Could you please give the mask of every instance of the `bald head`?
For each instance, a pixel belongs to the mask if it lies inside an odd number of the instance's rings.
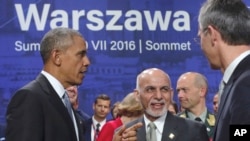
[[[148,69],[147,69],[143,71],[137,76],[137,80],[136,87],[137,89],[140,88],[141,83],[144,82],[141,80],[145,80],[155,77],[162,77],[162,79],[165,79],[169,84],[170,89],[172,87],[171,85],[171,81],[169,75],[162,70],[157,68],[150,68]]]
[[[199,73],[195,72],[187,72],[183,74],[179,77],[179,78],[177,82],[178,83],[180,81],[185,81],[198,88],[205,88],[206,90],[206,94],[207,92],[208,84],[207,80],[205,76]]]
[[[183,74],[179,77],[179,78],[177,82],[177,87],[176,89],[178,94],[178,98],[182,107],[191,112],[197,116],[198,116],[205,110],[206,106],[206,98],[208,86],[206,77],[199,73],[195,72],[188,72]]]

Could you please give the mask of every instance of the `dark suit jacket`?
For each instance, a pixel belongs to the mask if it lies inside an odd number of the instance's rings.
[[[61,99],[50,84],[46,77],[40,74],[36,79],[17,91],[8,105],[6,119],[7,117],[6,140],[9,141],[77,141],[76,135],[73,123]],[[82,134],[82,129],[79,125],[79,121],[76,115],[75,115],[78,126],[79,131],[80,141],[83,141]]]
[[[206,127],[208,136],[212,139],[213,138],[215,123],[215,115],[207,110],[207,112],[206,119],[204,123]],[[188,115],[187,111],[185,109],[185,111],[178,113],[177,116],[185,118],[189,118]]]
[[[178,117],[174,115],[172,115],[169,111],[166,117],[164,127],[161,141],[208,141],[209,139],[207,134],[205,125],[201,123],[195,122],[197,121],[192,121],[189,119]],[[141,118],[139,119],[127,124],[127,127],[129,127],[134,124],[138,122],[142,122],[143,124],[143,126],[137,130],[137,141],[146,141],[146,136],[145,123],[143,118]]]
[[[219,110],[217,116],[214,137],[214,141],[229,141],[230,134],[229,129],[230,125],[235,124],[246,124],[250,125],[250,55],[249,55],[241,61],[236,68],[229,80],[227,84],[225,85],[224,90],[222,94],[219,106]]]
[[[92,118],[91,116],[88,120],[87,119],[84,126],[86,127],[84,128],[85,132],[84,135],[85,141],[91,141],[91,128],[93,123]]]

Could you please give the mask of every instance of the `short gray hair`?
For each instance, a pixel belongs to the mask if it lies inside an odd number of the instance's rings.
[[[243,0],[207,0],[201,7],[198,19],[200,30],[204,31],[209,25],[214,27],[218,32],[220,32],[222,39],[227,43],[231,45],[250,45],[250,12],[248,8],[242,1]]]
[[[43,63],[45,64],[48,60],[53,49],[64,50],[68,48],[69,46],[73,44],[73,37],[77,36],[84,37],[77,31],[69,28],[65,28],[59,27],[61,28],[57,28],[53,29],[46,33],[41,41],[40,48],[40,54],[42,58]]]

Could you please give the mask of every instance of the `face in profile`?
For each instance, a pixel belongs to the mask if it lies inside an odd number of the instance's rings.
[[[70,85],[79,85],[81,84],[86,72],[90,62],[87,56],[87,51],[86,44],[84,40],[84,39],[79,36],[76,36],[72,39],[74,39],[73,44],[67,49],[60,54],[60,64],[61,70],[62,76],[61,74],[63,80],[67,80],[67,83],[70,83]]]

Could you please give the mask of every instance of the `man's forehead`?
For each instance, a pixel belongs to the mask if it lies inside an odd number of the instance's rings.
[[[170,81],[169,83],[168,79],[164,78],[156,79],[153,78],[149,79],[144,78],[146,79],[140,83],[143,85],[149,87],[149,86],[154,87],[161,87],[166,86],[170,87]]]

